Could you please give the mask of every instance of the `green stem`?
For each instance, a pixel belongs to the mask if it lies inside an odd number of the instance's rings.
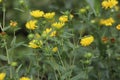
[[[58,56],[62,65],[64,68],[65,70],[65,66],[60,55],[59,51],[57,52],[58,54]]]
[[[3,24],[1,27],[2,32],[5,26],[5,22],[6,14],[6,9],[5,2],[3,2],[2,11],[3,9],[3,20],[2,24]],[[4,39],[5,48],[7,57],[8,63],[9,65],[11,63],[10,59],[10,55],[9,55],[7,43],[6,39]],[[11,80],[13,76],[12,73],[12,67],[10,65],[10,78]]]
[[[86,80],[88,80],[88,67],[86,67]]]
[[[7,44],[6,40],[4,40],[5,48],[7,56],[8,64],[10,64],[10,60],[8,50]]]
[[[1,23],[0,24],[0,28],[3,33],[3,29]]]
[[[4,29],[5,25],[5,18],[6,12],[5,3],[3,3],[3,9],[2,7],[3,11],[3,26],[2,26]]]
[[[58,80],[57,75],[55,71],[54,69],[55,79]]]

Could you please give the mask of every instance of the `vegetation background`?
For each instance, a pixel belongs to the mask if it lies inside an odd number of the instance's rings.
[[[5,37],[3,37],[2,30],[1,28],[0,39],[0,71],[2,74],[2,72],[6,73],[6,77],[2,80],[60,80],[120,80],[120,31],[115,28],[119,23],[120,25],[120,10],[119,8],[117,12],[114,8],[108,10],[104,9],[101,4],[103,0],[3,0],[0,4],[0,22],[2,26],[3,25],[4,13],[5,10],[5,26],[4,30],[5,34]],[[42,30],[38,31],[29,31],[26,27],[26,22],[30,20],[31,19],[30,12],[30,11],[34,10],[41,10],[45,12],[55,12],[56,14],[56,18],[64,14],[70,15],[71,14],[74,16],[73,19],[68,22],[60,31],[58,29],[58,34],[60,34],[58,37],[54,38],[49,38],[51,37],[45,38],[47,39],[42,38],[44,44],[42,48],[38,49],[33,49],[29,47],[28,46],[30,40],[29,36],[30,34],[34,34],[35,32],[42,33]],[[93,35],[94,37],[94,42],[89,46],[85,47],[80,44],[80,40],[85,36],[90,36],[88,35]],[[111,26],[113,27],[107,27],[103,25],[102,26],[98,23],[102,19],[108,18],[110,17],[114,18],[115,22],[116,23]],[[12,20],[17,22],[17,27],[16,29],[10,28],[10,21]],[[58,47],[58,51],[53,53],[52,49],[56,46]],[[28,79],[19,79],[24,76],[30,78]],[[42,24],[42,21],[39,21],[39,24]],[[8,58],[8,56],[10,60],[10,64]],[[119,2],[117,6],[119,7]],[[48,24],[47,21],[45,25]],[[0,78],[1,80],[1,76],[0,74]],[[8,51],[9,55],[7,53]]]

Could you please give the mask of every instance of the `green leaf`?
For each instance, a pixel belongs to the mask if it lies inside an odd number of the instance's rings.
[[[7,61],[7,57],[3,55],[0,55],[0,59],[4,61]]]
[[[70,79],[73,80],[81,80],[79,79],[84,80],[88,77],[87,74],[83,71],[81,71],[80,73],[72,78]]]
[[[10,46],[11,45],[12,48],[15,44],[16,40],[16,35],[11,42]]]
[[[22,64],[20,64],[16,70],[17,74],[22,66]]]
[[[71,75],[71,71],[69,71],[65,72],[61,77],[61,80],[64,80]]]
[[[9,25],[8,27],[4,27],[3,30],[4,31],[8,30],[10,27]]]
[[[96,17],[97,15],[97,14],[94,8],[95,4],[95,0],[87,0],[85,1],[89,4],[93,11],[95,15]]]
[[[24,44],[24,42],[20,42],[14,45],[16,46],[14,47],[18,47]]]

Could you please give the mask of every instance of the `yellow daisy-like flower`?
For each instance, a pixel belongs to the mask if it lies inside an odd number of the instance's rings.
[[[64,15],[59,17],[59,21],[63,22],[67,22],[68,20],[68,16]]]
[[[54,32],[51,32],[50,37],[55,37],[57,32],[56,31],[52,31]]]
[[[118,1],[116,0],[104,0],[102,3],[102,7],[106,9],[115,7],[118,3]]]
[[[58,29],[62,28],[65,24],[66,23],[60,22],[56,22],[52,24],[52,26]]]
[[[91,34],[90,36],[86,36],[81,39],[80,44],[83,46],[89,46],[94,40],[94,38]]]
[[[59,21],[62,22],[67,22],[69,17],[67,15],[63,15],[59,17]],[[71,15],[70,13],[70,19],[74,18],[73,17],[72,13]]]
[[[52,50],[53,52],[57,52],[58,51],[58,47],[54,47]]]
[[[30,40],[28,47],[35,48],[40,48],[42,45],[43,44],[41,40],[32,40],[31,42]]]
[[[30,78],[26,77],[21,77],[20,80],[32,80]]]
[[[34,30],[37,26],[36,27],[37,20],[31,20],[26,23],[26,28],[32,30]]]
[[[0,73],[0,80],[4,80],[4,79],[6,75],[6,73]]]
[[[43,11],[37,10],[33,10],[35,11],[31,11],[30,14],[32,16],[36,18],[43,17],[44,13]]]
[[[10,20],[10,26],[12,27],[16,27],[17,26],[17,22],[15,21]]]
[[[49,34],[52,30],[52,28],[46,28],[45,32],[44,30],[43,33],[45,35]]]
[[[115,22],[113,18],[109,18],[107,19],[101,19],[100,22],[101,25],[110,26],[114,25],[112,24],[115,23]]]
[[[56,31],[52,31],[52,28],[46,28],[45,32],[44,30],[43,32],[43,36],[47,36],[49,33],[50,37],[55,37],[56,35]]]
[[[120,30],[120,25],[119,23],[116,27],[117,30]]]
[[[55,12],[50,12],[52,13],[46,13],[44,14],[44,18],[49,19],[51,19],[55,16]]]

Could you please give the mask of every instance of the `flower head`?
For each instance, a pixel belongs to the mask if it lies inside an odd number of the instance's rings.
[[[55,37],[56,35],[56,31],[52,31],[52,28],[46,28],[45,32],[44,30],[43,32],[43,36],[45,36],[49,35],[51,37]]]
[[[32,40],[31,42],[30,40],[28,47],[35,48],[40,48],[42,45],[43,44],[41,40]]]
[[[68,20],[68,16],[64,15],[59,17],[59,21],[63,22],[67,22]]]
[[[33,11],[32,12],[31,10],[30,15],[36,18],[42,17],[44,14],[44,12],[39,10],[35,10]]]
[[[120,25],[119,23],[116,27],[117,30],[120,30]]]
[[[50,37],[55,37],[57,32],[56,31],[52,31],[54,32],[51,32]]]
[[[26,77],[21,77],[20,80],[32,80],[30,78]]]
[[[67,22],[69,18],[69,16],[67,15],[63,15],[59,17],[59,21],[62,22]],[[70,19],[74,18],[73,17],[72,13],[71,15],[70,13]]]
[[[55,16],[55,12],[50,12],[52,13],[45,13],[44,16],[46,19],[51,19]]]
[[[17,22],[15,21],[10,20],[10,26],[12,27],[16,27],[17,26]]]
[[[90,36],[86,36],[81,39],[80,44],[83,46],[89,46],[94,40],[94,38],[91,34]]]
[[[58,51],[58,47],[54,47],[52,50],[53,52],[57,52]]]
[[[107,43],[108,41],[108,37],[102,37],[102,41],[103,43]]]
[[[101,19],[100,22],[101,25],[110,26],[112,26],[113,23],[115,23],[114,19],[110,17],[111,18],[105,19]]]
[[[36,27],[37,20],[31,20],[26,23],[26,28],[32,30],[34,30],[37,26]]]
[[[62,28],[65,24],[66,23],[60,22],[56,22],[52,24],[52,26],[58,29]]]
[[[102,7],[106,9],[115,7],[118,3],[118,1],[116,0],[104,0],[102,3]]]
[[[0,73],[0,80],[4,80],[4,79],[6,75],[6,73]]]

